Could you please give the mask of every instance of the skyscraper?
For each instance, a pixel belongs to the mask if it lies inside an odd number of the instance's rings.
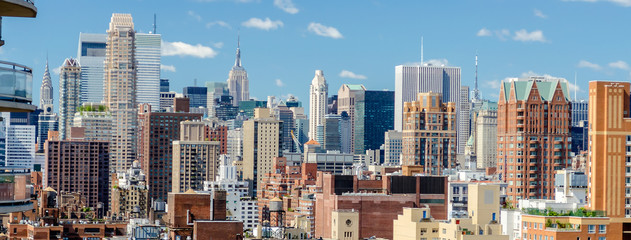
[[[474,142],[477,165],[477,168],[482,169],[489,167],[496,167],[497,157],[497,102],[483,101],[483,103],[479,110],[474,114],[476,118],[474,121],[475,138]]]
[[[153,109],[158,109],[160,105],[160,91],[161,87],[160,76],[161,54],[161,34],[143,33],[136,33],[134,39],[136,67],[136,91],[136,104],[148,103],[151,104]]]
[[[214,181],[218,173],[219,168],[220,142],[215,139],[207,139],[205,131],[210,127],[205,123],[197,121],[193,122],[187,121],[180,123],[180,137],[178,141],[173,141],[172,185],[171,191],[176,193],[180,192],[184,192],[190,189],[197,190],[203,190],[203,183],[206,181]]]
[[[184,87],[183,89],[183,93],[184,97],[186,97],[190,99],[190,108],[207,107],[207,101],[208,103],[207,94],[207,89],[208,88],[204,87],[188,86],[190,87]]]
[[[81,67],[76,59],[71,58],[67,58],[61,68],[60,75],[60,89],[59,87],[60,95],[59,103],[60,121],[59,127],[60,131],[60,139],[64,140],[70,136],[70,127],[72,127],[75,113],[77,109],[81,104]]]
[[[100,34],[80,33],[77,57],[79,64],[81,67],[81,102],[93,102],[97,103],[102,101],[104,96],[104,65],[106,50],[107,34]]]
[[[227,83],[223,82],[206,82],[207,95],[207,99],[208,117],[212,118],[216,116],[216,108],[218,108],[218,102],[220,102],[222,96],[230,95],[229,92]],[[231,101],[230,105],[238,107],[239,106],[232,104],[233,98],[230,97]]]
[[[110,147],[111,162],[110,167],[117,172],[122,172],[128,169],[136,158],[138,123],[136,100],[136,63],[134,47],[135,41],[135,34],[133,20],[131,14],[120,14],[114,13],[111,18],[107,39],[106,56],[104,64],[105,79],[104,84],[104,100],[113,118],[113,132]]]
[[[229,92],[233,98],[233,102],[234,106],[238,106],[241,101],[249,100],[249,82],[246,70],[242,67],[241,63],[240,52],[240,41],[238,41],[238,46],[236,51],[236,55],[235,64],[230,71],[228,80],[227,80]]]
[[[471,106],[469,96],[469,86],[461,86],[460,99],[460,104],[459,108],[460,114],[458,117],[458,143],[457,154],[464,154],[464,149],[471,133],[471,121],[470,123],[471,116],[470,114],[471,110]]]
[[[37,134],[37,143],[38,145],[37,152],[42,153],[44,152],[44,142],[48,139],[48,130],[54,131],[58,131],[58,119],[57,114],[53,112],[54,107],[53,102],[53,88],[47,59],[46,66],[41,88],[40,89],[40,104],[39,108],[43,110],[39,115]]]
[[[169,79],[160,79],[160,92],[169,92],[170,90],[170,88]]]
[[[631,86],[630,82],[596,81],[590,81],[589,87],[589,161],[587,169],[589,183],[587,192],[589,201],[589,209],[605,211],[608,217],[631,217],[631,208],[628,204],[631,200],[631,187],[629,174],[631,173],[631,145],[631,114],[629,105]]]
[[[310,88],[310,96],[309,133],[308,135],[309,139],[316,139],[317,137],[318,126],[321,126],[321,129],[323,129],[324,123],[324,119],[327,112],[328,85],[324,76],[322,70],[316,70],[315,75],[312,81]]]
[[[272,118],[269,113],[270,109],[266,108],[256,108],[254,119],[243,122],[243,180],[250,182],[253,189],[252,193],[256,196],[258,184],[267,173],[273,172],[273,161],[275,157],[282,157],[283,126],[283,122]]]
[[[395,110],[394,114],[395,122],[395,130],[400,131],[403,129],[403,121],[402,116],[404,102],[416,101],[416,94],[422,92],[442,93],[442,102],[453,102],[456,107],[456,118],[460,120],[460,100],[462,96],[461,91],[461,69],[458,67],[436,66],[428,64],[423,65],[400,65],[395,67]],[[457,138],[464,138],[465,140],[469,137],[462,134],[458,134]],[[459,125],[455,129],[460,133]]]
[[[501,84],[497,115],[497,170],[501,176],[501,180],[508,183],[507,196],[510,201],[515,204],[521,199],[554,199],[554,175],[556,170],[560,170],[571,165],[570,150],[570,106],[567,83],[565,79],[549,79],[542,77],[532,77],[527,79],[512,79]]]
[[[2,123],[4,123],[3,129],[5,133],[5,166],[10,167],[22,167],[32,169],[35,156],[36,125],[29,124],[28,118],[30,114],[14,112],[2,112]]]
[[[588,119],[588,114],[589,102],[584,100],[578,100],[574,99],[571,103],[572,107],[571,110],[571,114],[572,126],[577,127],[581,126],[582,125],[586,125],[581,121],[587,121]]]
[[[47,60],[44,74],[41,87],[40,88],[40,101],[39,108],[44,110],[47,105],[53,105],[53,88],[52,84],[51,77],[49,70],[48,60]]]

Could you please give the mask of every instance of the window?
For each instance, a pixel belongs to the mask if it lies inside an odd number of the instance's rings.
[[[595,225],[588,225],[588,233],[595,233]]]
[[[603,234],[606,233],[606,225],[599,225],[599,233]]]

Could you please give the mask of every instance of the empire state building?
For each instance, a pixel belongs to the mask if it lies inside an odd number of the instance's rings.
[[[228,85],[229,93],[233,98],[233,106],[239,106],[239,102],[249,100],[249,82],[246,70],[242,67],[241,63],[240,54],[240,41],[238,41],[238,46],[236,51],[236,55],[235,64],[232,68],[229,74],[229,77],[227,81]]]

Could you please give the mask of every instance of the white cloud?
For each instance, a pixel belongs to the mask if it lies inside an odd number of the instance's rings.
[[[284,11],[291,14],[295,14],[299,12],[299,9],[295,7],[292,1],[293,0],[274,0],[274,5]]]
[[[615,68],[623,70],[630,70],[629,65],[625,62],[620,60],[618,61],[609,63],[608,66],[612,68]]]
[[[499,89],[501,85],[501,82],[503,81],[497,80],[493,80],[491,81],[487,81],[485,82],[488,87],[494,89]]]
[[[593,63],[590,62],[585,60],[580,60],[577,66],[580,68],[589,68],[595,70],[601,70],[602,68],[599,64]]]
[[[503,41],[507,40],[507,39],[511,34],[509,30],[507,29],[502,29],[500,30],[496,30],[495,33],[498,38]]]
[[[176,72],[176,70],[175,66],[171,65],[163,65],[161,64],[160,68],[162,71],[175,72]]]
[[[280,79],[276,79],[275,82],[276,86],[279,87],[283,87],[285,85],[283,81]]]
[[[316,34],[316,35],[338,39],[343,38],[343,36],[336,28],[323,25],[319,23],[311,22],[308,27],[308,31],[309,31]]]
[[[209,47],[200,44],[192,45],[187,43],[181,42],[172,42],[162,41],[162,47],[161,51],[162,56],[190,56],[200,58],[211,58],[215,57],[218,53],[213,49]]]
[[[562,81],[566,82],[568,86],[568,90],[571,92],[578,91],[576,92],[581,92],[581,88],[579,86],[575,85],[566,79],[567,78],[553,76],[549,74],[539,74],[531,70],[531,71],[526,72],[522,73],[520,77],[525,78],[527,78],[533,76],[542,76],[547,79],[559,79]]]
[[[60,65],[59,67],[53,68],[52,71],[55,75],[59,75],[62,67]]]
[[[222,42],[218,42],[216,43],[212,43],[213,47],[218,48],[222,48],[224,45],[224,43]]]
[[[368,78],[365,75],[357,74],[353,72],[347,70],[343,70],[339,73],[339,77],[345,78],[358,79],[362,80]]]
[[[592,3],[599,2],[609,2],[625,7],[631,7],[631,0],[564,0],[562,1],[571,2],[588,2]]]
[[[205,27],[210,28],[214,26],[218,26],[223,27],[230,29],[231,29],[231,27],[227,22],[221,21],[212,21],[214,22],[210,22],[205,25],[207,26]]]
[[[540,18],[545,19],[547,18],[547,14],[546,16],[542,11],[538,9],[534,9],[534,14],[535,16]]]
[[[516,31],[514,36],[513,39],[517,41],[528,42],[532,42],[530,41],[537,42],[546,42],[546,40],[541,30],[535,30],[531,32],[529,32],[525,29],[521,29],[521,30]]]
[[[476,35],[480,37],[492,36],[493,35],[491,31],[486,28],[483,28],[479,30]]]
[[[249,20],[242,23],[242,26],[253,28],[257,28],[262,30],[266,30],[266,31],[278,29],[279,27],[283,27],[283,22],[279,20],[273,21],[271,19],[267,18],[263,19],[257,18],[250,18]]]
[[[198,21],[201,21],[202,19],[202,17],[198,14],[195,12],[191,10],[189,10],[187,14],[192,17]]]

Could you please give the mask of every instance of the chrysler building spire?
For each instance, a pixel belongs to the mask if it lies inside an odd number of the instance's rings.
[[[44,109],[45,105],[49,104],[52,105],[53,103],[53,90],[50,72],[49,69],[48,58],[46,61],[46,65],[44,74],[41,87],[40,90],[40,102],[39,107],[40,109]]]

